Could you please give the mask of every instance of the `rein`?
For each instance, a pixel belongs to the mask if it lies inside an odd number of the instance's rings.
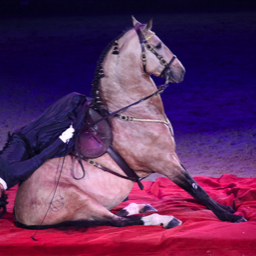
[[[164,85],[160,85],[156,92],[153,93],[131,104],[118,110],[114,112],[112,112],[108,111],[109,114],[108,114],[103,117],[99,119],[95,122],[93,124],[89,125],[89,127],[93,127],[96,124],[102,121],[116,116],[120,113],[126,110],[131,107],[136,105],[146,100],[163,92],[169,85],[169,81],[167,79]]]

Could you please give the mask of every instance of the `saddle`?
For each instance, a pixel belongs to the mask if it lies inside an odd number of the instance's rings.
[[[99,157],[105,153],[108,153],[111,157],[119,166],[125,173],[127,177],[114,172],[107,168],[104,168],[104,171],[106,171],[122,178],[128,179],[138,183],[139,187],[143,190],[143,186],[140,179],[137,175],[128,165],[122,157],[114,148],[112,144],[113,137],[111,127],[106,117],[105,118],[91,107],[89,107],[86,114],[85,121],[85,125],[80,129],[76,135],[75,140],[75,156],[79,156],[80,163],[85,175],[85,171],[81,163],[81,159],[91,159]]]
[[[87,111],[85,119],[85,124],[78,132],[76,139],[75,148],[76,152],[82,155],[87,158],[95,158],[99,157],[105,153],[106,153],[108,149],[112,142],[113,137],[110,125],[107,120],[103,120],[97,123],[96,122],[103,117],[91,107]]]

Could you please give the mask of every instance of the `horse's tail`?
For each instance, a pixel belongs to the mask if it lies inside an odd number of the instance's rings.
[[[62,229],[66,230],[73,229],[86,229],[90,227],[103,226],[116,226],[116,223],[110,220],[101,220],[103,221],[97,220],[93,221],[81,220],[70,221],[66,221],[59,223],[48,225],[27,225],[15,220],[15,225],[20,228],[28,229],[33,230],[42,230],[52,228]]]

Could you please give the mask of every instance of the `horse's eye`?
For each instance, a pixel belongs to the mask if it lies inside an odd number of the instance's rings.
[[[161,49],[162,45],[160,42],[154,47],[157,49]]]

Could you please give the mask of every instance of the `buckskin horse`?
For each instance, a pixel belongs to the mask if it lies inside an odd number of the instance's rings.
[[[134,27],[111,42],[99,60],[93,82],[93,97],[89,107],[87,119],[87,129],[84,133],[86,142],[91,143],[90,138],[94,137],[97,152],[91,153],[86,143],[78,143],[78,150],[64,158],[57,158],[49,160],[20,185],[15,202],[15,215],[18,226],[33,229],[40,229],[63,225],[71,225],[78,222],[82,225],[88,226],[107,225],[117,226],[140,225],[161,225],[165,228],[171,228],[180,225],[181,221],[172,216],[164,216],[154,213],[144,216],[137,215],[131,216],[138,213],[155,211],[154,207],[146,204],[131,204],[116,214],[110,213],[112,209],[127,198],[135,181],[142,187],[139,180],[155,172],[166,176],[213,212],[221,221],[240,222],[246,221],[242,216],[236,215],[230,206],[222,205],[211,199],[189,174],[180,162],[175,150],[175,142],[171,124],[165,114],[160,94],[167,86],[169,82],[178,83],[182,81],[185,73],[185,69],[179,60],[151,30],[152,26],[152,19],[145,26],[132,17]],[[166,77],[166,81],[164,85],[157,88],[150,75]],[[97,140],[102,147],[97,148]],[[106,132],[100,135],[102,129]]]

